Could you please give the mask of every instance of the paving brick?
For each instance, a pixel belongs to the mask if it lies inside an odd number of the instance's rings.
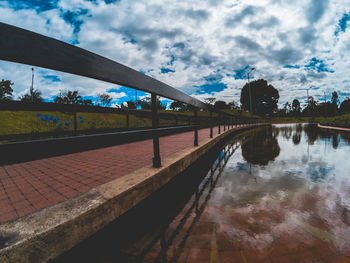
[[[37,160],[11,165],[5,165],[0,167],[0,212],[3,211],[0,217],[0,223],[8,220],[45,207],[84,192],[92,188],[120,177],[151,163],[153,155],[153,144],[152,140],[147,140],[136,142],[93,150]],[[160,149],[162,158],[166,157],[189,146],[193,146],[194,135],[193,131],[160,138]],[[198,130],[199,142],[203,141],[209,137],[209,129]],[[214,128],[212,133],[217,134],[217,128]],[[18,209],[18,214],[14,209]]]

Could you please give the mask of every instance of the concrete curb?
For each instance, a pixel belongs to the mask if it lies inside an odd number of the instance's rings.
[[[0,225],[0,262],[45,262],[56,257],[89,237],[127,211],[164,185],[175,176],[189,166],[224,138],[232,134],[262,125],[258,124],[231,129],[213,138],[202,141],[198,147],[189,147],[162,160],[163,166],[156,169],[151,166],[146,166],[120,178],[99,186],[75,197],[20,218]]]
[[[325,126],[318,124],[317,123],[317,127],[327,129],[329,129],[343,131],[350,131],[350,129],[348,128],[335,127],[331,126]]]

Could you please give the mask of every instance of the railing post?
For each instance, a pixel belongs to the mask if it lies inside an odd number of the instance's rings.
[[[159,145],[159,137],[157,132],[153,132],[153,149],[154,153],[153,162],[153,166],[154,168],[158,168],[161,167],[161,163]],[[152,127],[153,129],[157,129],[158,127],[158,122],[157,103],[157,98],[156,94],[152,93],[151,96],[152,116]]]
[[[127,110],[126,115],[126,129],[129,129],[130,125],[129,124],[129,111],[127,108],[126,112]]]
[[[226,119],[224,114],[223,116],[223,121],[224,131],[226,131]]]
[[[74,135],[77,135],[77,113],[75,110],[73,114],[73,119],[74,131]]]
[[[220,113],[218,116],[218,134],[221,134],[221,128],[220,123],[221,119],[220,118]]]
[[[178,115],[176,113],[175,118],[175,124],[178,125]]]
[[[196,107],[194,110],[194,121],[195,125],[194,134],[194,146],[198,146],[198,126],[197,128],[198,124],[198,110]]]
[[[210,138],[213,138],[213,124],[212,115],[212,111],[210,111]]]

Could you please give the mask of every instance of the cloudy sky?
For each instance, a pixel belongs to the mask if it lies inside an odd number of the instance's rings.
[[[264,78],[280,91],[280,105],[297,98],[303,101],[306,97],[306,89],[311,87],[310,94],[320,100],[329,99],[332,91],[337,90],[341,100],[350,95],[350,8],[348,0],[262,0],[258,1],[220,0],[163,1],[155,0],[0,0],[0,21],[17,26],[68,42],[119,62],[151,76],[200,99],[212,96],[227,101],[239,102],[240,90],[247,80],[247,72],[252,67],[256,67],[253,79]],[[50,100],[62,90],[77,90],[86,97],[93,98],[103,92],[107,92],[114,98],[114,102],[118,104],[135,97],[135,90],[89,79],[35,67],[35,87],[41,90],[46,100]],[[28,91],[31,83],[31,66],[0,61],[0,79],[10,79],[14,84],[15,95],[20,96]],[[138,91],[138,97],[146,94]]]

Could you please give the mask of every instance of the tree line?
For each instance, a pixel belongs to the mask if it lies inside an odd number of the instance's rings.
[[[306,105],[303,109],[300,102],[296,97],[291,104],[288,101],[282,108],[278,108],[279,93],[277,89],[263,79],[258,79],[244,85],[241,92],[240,100],[241,104],[239,108],[234,101],[227,103],[221,100],[217,100],[213,97],[206,98],[205,102],[220,110],[228,110],[237,109],[251,112],[252,114],[264,117],[271,117],[276,116],[280,117],[293,116],[311,116],[315,117],[322,116],[328,117],[343,114],[350,113],[350,99],[348,96],[341,104],[336,90],[331,95],[331,100],[321,102],[316,100],[311,95],[307,99]],[[84,99],[77,90],[71,91],[67,90],[58,94],[54,99],[54,103],[65,104],[76,104],[90,106],[96,105],[107,107],[111,105],[112,99],[107,93],[98,94],[99,101],[95,103],[90,99]],[[140,108],[146,110],[151,110],[151,97],[145,97],[139,100],[129,100],[120,105],[115,104],[115,107],[122,108],[135,109]],[[0,102],[9,101],[13,100],[13,91],[12,87],[13,83],[9,80],[0,80]],[[40,91],[31,87],[28,93],[18,98],[18,100],[27,103],[40,103],[44,102]],[[193,106],[177,101],[173,101],[169,106],[170,109],[176,111],[183,111],[194,110]],[[167,105],[162,103],[157,96],[157,108],[163,110],[167,109]]]

